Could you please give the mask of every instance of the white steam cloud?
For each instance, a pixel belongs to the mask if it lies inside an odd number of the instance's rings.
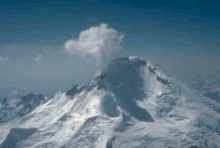
[[[110,28],[108,28],[108,24],[100,24],[99,26],[93,27],[90,28],[81,32],[78,39],[69,40],[65,43],[65,47],[64,48],[66,52],[72,55],[83,57],[83,58],[88,59],[88,58],[96,61],[98,72],[100,72],[105,68],[107,63],[114,58],[117,57],[121,48],[121,44],[124,37],[125,36],[114,29]]]

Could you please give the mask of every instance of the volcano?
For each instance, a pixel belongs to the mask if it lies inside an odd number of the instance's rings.
[[[0,148],[7,148],[11,147],[22,148],[51,148],[53,147],[60,148],[143,148],[147,147],[154,148],[181,148],[220,147],[220,103],[206,97],[183,84],[176,79],[166,75],[161,67],[155,66],[150,62],[139,57],[130,57],[117,59],[110,62],[105,70],[98,76],[92,79],[87,83],[75,86],[65,93],[58,92],[49,100],[39,104],[30,111],[15,119],[11,119],[4,122],[0,123]],[[28,96],[25,100],[19,103],[24,105],[28,101],[30,105]],[[12,99],[14,103],[19,104],[14,100]],[[5,105],[3,101],[1,106]]]

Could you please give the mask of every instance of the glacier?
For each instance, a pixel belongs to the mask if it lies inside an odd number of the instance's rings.
[[[11,143],[10,147],[23,148],[89,148],[143,148],[147,147],[154,148],[207,148],[216,148],[220,147],[220,103],[201,94],[188,87],[180,81],[165,74],[161,67],[153,65],[151,62],[139,57],[129,57],[112,60],[101,74],[92,79],[87,83],[74,86],[73,88],[66,92],[58,92],[51,98],[41,103],[34,101],[38,106],[30,107],[32,101],[19,101],[9,98],[2,102],[0,109],[0,113],[8,116],[12,114],[17,116],[11,116],[3,119],[0,123],[0,148],[8,147],[7,143]],[[17,106],[29,106],[29,111],[25,111],[21,116],[17,115],[20,110]],[[12,110],[6,111],[1,110],[9,105]],[[29,100],[30,95],[24,100]]]

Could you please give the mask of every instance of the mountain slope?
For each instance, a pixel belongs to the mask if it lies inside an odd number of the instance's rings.
[[[35,108],[44,103],[47,101],[47,98],[45,97],[41,94],[37,95],[39,94],[30,93],[24,96],[21,96],[17,93],[19,92],[12,92],[4,99],[2,101],[0,105],[0,122],[7,122],[14,119],[22,117],[34,110]]]
[[[38,148],[42,147],[77,148],[85,147],[98,148],[104,147],[108,148],[115,147],[125,148],[132,147],[141,147],[139,148],[149,147],[153,148],[160,147],[181,147],[220,147],[220,115],[218,111],[220,104],[199,94],[197,94],[186,87],[176,79],[166,76],[161,68],[153,66],[150,62],[137,57],[128,57],[130,58],[117,59],[113,60],[105,71],[100,76],[96,77],[86,84],[81,85],[77,85],[65,93],[57,93],[52,99],[36,108],[35,110],[19,119],[0,124],[0,143],[5,143],[6,137],[10,137],[10,129],[21,129],[25,130],[33,128],[36,129],[35,133],[16,142],[15,147],[31,147]]]

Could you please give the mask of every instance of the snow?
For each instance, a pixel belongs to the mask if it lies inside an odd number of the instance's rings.
[[[12,147],[33,148],[48,147],[66,148],[70,147],[79,148],[83,147],[87,148],[97,148],[104,147],[108,148],[115,147],[125,148],[132,147],[162,147],[220,147],[220,115],[215,108],[220,108],[220,104],[190,89],[179,81],[166,75],[161,67],[153,65],[150,61],[146,61],[138,57],[130,57],[128,58],[116,59],[109,63],[108,67],[101,75],[82,85],[77,85],[65,93],[58,92],[50,100],[38,105],[37,107],[23,116],[17,118],[0,124],[0,142],[2,147],[7,147],[3,145],[12,134],[11,129],[21,129],[26,130],[35,128],[37,130],[31,134],[28,134],[18,142],[15,142]]]
[[[24,96],[21,96],[17,93],[19,92],[12,92],[3,100],[1,105],[0,108],[0,122],[6,122],[17,118],[22,117],[29,113],[41,104],[45,103],[47,100],[47,98],[40,94],[40,95],[32,93],[30,93]]]

